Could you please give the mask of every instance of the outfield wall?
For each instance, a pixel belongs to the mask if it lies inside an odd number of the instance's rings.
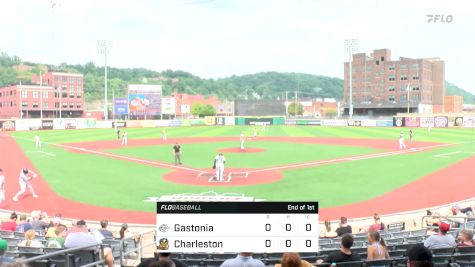
[[[455,116],[440,115],[396,116],[391,119],[383,119],[379,120],[375,119],[288,119],[283,116],[253,117],[215,116],[208,116],[204,118],[194,119],[164,120],[130,120],[108,121],[100,121],[93,118],[38,119],[22,119],[0,120],[0,130],[7,131],[53,130],[83,129],[104,128],[143,128],[166,127],[197,126],[201,125],[212,126],[253,125],[290,125],[321,126],[344,127],[406,127],[445,128],[450,127],[471,128],[475,128],[475,114],[458,114]]]

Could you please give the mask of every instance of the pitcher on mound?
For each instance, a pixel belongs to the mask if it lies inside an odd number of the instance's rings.
[[[224,165],[226,161],[226,160],[223,154],[221,153],[219,153],[214,159],[214,163],[213,167],[216,171],[216,180],[219,181],[224,181]]]

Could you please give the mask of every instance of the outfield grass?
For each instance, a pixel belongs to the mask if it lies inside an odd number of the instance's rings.
[[[445,158],[435,158],[434,155],[456,151],[475,151],[475,145],[471,143],[439,148],[425,152],[333,164],[301,169],[285,170],[283,179],[272,184],[232,187],[197,186],[178,184],[165,181],[160,178],[170,170],[94,155],[73,153],[51,145],[45,145],[44,150],[55,155],[54,157],[36,152],[33,147],[33,138],[36,132],[15,132],[13,134],[22,148],[51,187],[62,196],[77,201],[97,205],[123,209],[153,211],[153,207],[142,200],[149,196],[179,193],[200,193],[213,190],[219,193],[243,193],[247,195],[270,200],[319,200],[322,207],[341,205],[369,199],[394,189],[470,156],[470,154],[458,154]],[[247,146],[264,147],[268,152],[249,154],[227,154],[229,167],[251,167],[256,168],[275,165],[374,152],[371,148],[281,143],[258,141],[247,143]],[[390,128],[280,126],[267,127],[265,135],[272,136],[301,136],[393,139],[396,144],[399,132],[409,129]],[[111,140],[116,137],[113,129],[39,131],[43,142],[64,143],[105,140]],[[239,136],[242,131],[251,136],[253,127],[239,126],[227,127],[187,127],[166,129],[169,137]],[[467,142],[475,140],[474,131],[465,129],[433,129],[429,135],[426,129],[414,129],[414,140],[451,143]],[[185,144],[183,158],[186,165],[196,167],[210,167],[211,158],[200,156],[204,150],[213,155],[218,148],[237,147],[237,143],[231,142]],[[171,147],[161,146],[122,149],[114,151],[123,154],[171,162]],[[161,138],[161,128],[150,128],[148,129],[126,129],[130,139]]]

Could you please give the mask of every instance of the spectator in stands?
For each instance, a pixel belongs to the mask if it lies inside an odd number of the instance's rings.
[[[107,229],[108,225],[108,221],[107,220],[103,220],[100,222],[101,228],[100,230],[99,228],[99,232],[103,235],[104,238],[109,238],[109,239],[113,238],[113,233]]]
[[[119,238],[122,239],[126,238],[126,236],[128,233],[128,225],[129,224],[123,223],[120,230],[119,231]]]
[[[263,262],[252,257],[253,254],[249,252],[242,252],[234,258],[224,261],[221,265],[221,267],[240,267],[244,266],[249,267],[263,267],[265,266]]]
[[[407,264],[408,267],[433,267],[434,265],[432,259],[432,254],[430,250],[422,245],[423,244],[414,244],[416,245],[409,246],[407,249],[405,254],[408,259]]]
[[[52,219],[51,223],[47,229],[45,236],[48,237],[56,237],[56,233],[55,235],[56,229],[57,227],[61,226],[61,218],[56,216]]]
[[[324,227],[320,232],[320,238],[333,238],[337,236],[337,233],[332,231],[331,228],[331,222],[327,220],[325,220],[324,223]]]
[[[348,225],[346,217],[341,217],[340,220],[340,224],[338,228],[336,230],[337,236],[341,237],[343,234],[350,233],[350,234],[352,233],[352,229],[351,225]]]
[[[449,217],[446,219],[452,223],[454,227],[459,228],[466,222],[467,215],[466,214],[461,212],[460,206],[458,204],[451,207],[451,214],[452,216],[456,216],[458,218],[451,218]]]
[[[4,222],[0,225],[0,230],[7,231],[12,231],[12,232],[16,231],[16,227],[17,225],[16,223],[17,219],[17,215],[14,211],[10,216],[10,219]]]
[[[460,233],[459,238],[459,242],[457,246],[457,247],[474,246],[475,246],[475,242],[473,240],[473,232],[468,230],[462,230]]]
[[[435,223],[433,224],[429,227],[428,228],[426,232],[426,235],[435,235],[439,234],[439,225],[440,221],[439,223]]]
[[[55,229],[55,236],[53,237],[49,237],[46,243],[46,247],[51,248],[64,248],[65,239],[66,235],[66,227],[65,227],[62,225],[58,225]]]
[[[0,239],[0,266],[4,266],[6,264],[13,263],[14,261],[14,259],[10,257],[5,257],[5,252],[6,252],[8,248],[8,244],[6,240]]]
[[[143,259],[139,265],[136,266],[139,267],[147,267],[151,265],[154,262],[162,260],[172,260],[176,267],[186,267],[188,266],[181,261],[177,259],[171,258],[171,253],[167,253],[161,252],[156,251],[154,254],[154,258]]]
[[[383,222],[382,224],[380,217],[378,213],[374,213],[373,218],[374,219],[374,223],[368,227],[367,232],[376,231],[383,231],[385,230],[385,226]]]
[[[384,240],[377,231],[370,231],[368,234],[368,239],[367,258],[368,260],[372,260],[389,259],[389,254]]]
[[[425,217],[425,222],[426,226],[433,226],[435,223],[437,227],[440,221],[440,214],[437,212],[433,212],[427,209],[426,214],[429,217]]]
[[[32,227],[32,226],[27,219],[27,216],[25,214],[21,214],[19,218],[19,223],[16,228],[16,232],[20,232],[23,233],[33,228]]]
[[[323,263],[330,263],[330,264],[342,262],[360,261],[361,259],[360,255],[355,253],[354,255],[351,250],[352,245],[353,247],[354,239],[352,234],[344,234],[341,239],[340,250],[335,252],[330,253],[324,260],[318,260],[317,262],[318,264]]]
[[[98,245],[100,244],[93,235],[88,232],[88,229],[84,220],[79,220],[76,224],[77,232],[72,232],[68,234],[65,240],[64,247],[69,248],[81,247],[90,245],[91,246]],[[104,250],[105,262],[109,267],[113,267],[113,262],[114,258],[113,257],[111,248],[107,247]]]
[[[276,264],[275,267],[312,267],[314,266],[310,263],[306,261],[301,259],[299,254],[297,253],[283,253],[280,264]]]
[[[457,245],[453,236],[449,234],[447,234],[450,229],[450,224],[444,222],[440,222],[439,227],[439,234],[429,236],[424,242],[424,246],[430,249],[447,248],[453,248]]]
[[[31,224],[34,230],[40,232],[44,232],[49,225],[47,214],[38,210],[34,211],[32,211],[31,216]]]
[[[25,237],[25,239],[18,244],[18,246],[23,247],[29,247],[40,248],[44,247],[42,243],[36,240],[34,240],[36,236],[36,234],[35,230],[31,229],[24,233]]]
[[[146,266],[148,267],[176,267],[175,263],[172,260],[168,259],[163,259],[165,260],[157,261],[153,261],[149,263],[150,264]]]

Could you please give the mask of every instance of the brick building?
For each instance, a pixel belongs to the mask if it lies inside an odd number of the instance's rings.
[[[61,117],[81,117],[83,112],[84,104],[83,75],[67,73],[50,72],[42,75],[42,79],[37,75],[32,77],[32,82],[37,85],[12,85],[0,88],[0,118],[40,118],[42,112],[43,118],[59,118],[61,112]]]
[[[409,112],[424,113],[444,112],[445,81],[445,66],[444,62],[438,58],[424,58],[420,59],[404,58],[397,60],[391,60],[391,51],[388,49],[374,50],[370,57],[363,53],[359,53],[353,54],[352,65],[352,77],[353,99],[354,115],[373,116],[390,116],[397,113],[406,112],[409,105]],[[344,101],[343,105],[345,114],[349,114],[349,62],[344,62]],[[407,87],[411,88],[408,93]]]
[[[458,96],[454,95],[452,96],[445,96],[445,102],[444,104],[445,108],[445,112],[455,113],[459,113],[463,112],[463,96]]]

